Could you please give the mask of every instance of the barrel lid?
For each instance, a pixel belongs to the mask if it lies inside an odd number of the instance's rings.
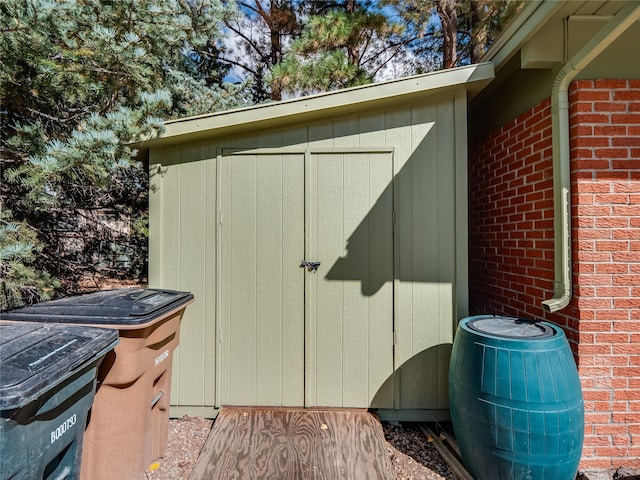
[[[30,306],[1,313],[0,318],[4,319],[43,322],[70,323],[90,325],[121,325],[128,326],[145,324],[156,319],[177,308],[185,306],[193,300],[193,293],[169,290],[136,288],[124,288],[88,293],[35,304]]]
[[[14,322],[0,322],[0,409],[19,408],[44,394],[86,365],[100,358],[114,348],[118,341],[118,331],[109,329],[53,324]]]
[[[471,319],[467,324],[470,329],[485,334],[501,338],[520,339],[542,339],[551,337],[555,335],[555,331],[547,324],[534,320],[505,316],[479,316]]]

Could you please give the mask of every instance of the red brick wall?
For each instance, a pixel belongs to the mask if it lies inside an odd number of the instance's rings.
[[[585,401],[585,443],[581,468],[588,470],[614,468],[620,466],[640,468],[640,81],[574,81],[570,90],[572,204],[573,298],[569,307],[556,314],[544,314],[540,303],[553,295],[553,204],[550,100],[543,102],[499,130],[471,149],[469,163],[470,267],[470,310],[473,314],[494,313],[545,319],[563,326],[571,342],[579,367]]]

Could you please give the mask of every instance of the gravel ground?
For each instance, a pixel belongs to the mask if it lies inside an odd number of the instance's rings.
[[[418,428],[409,424],[395,425],[383,422],[383,427],[392,466],[396,474],[395,480],[456,480],[456,477],[447,464],[435,448]],[[169,439],[165,457],[150,466],[141,480],[188,480],[200,452],[210,432],[213,422],[212,420],[196,417],[183,417],[179,419],[171,419],[169,423]]]
[[[428,441],[426,436],[415,426],[410,424],[392,425],[386,422],[382,422],[388,449],[393,468],[396,473],[396,480],[458,480],[456,476],[433,445]]]
[[[382,423],[392,466],[396,474],[395,480],[457,480],[456,476],[442,457],[417,426],[410,424],[393,425],[387,422]],[[166,457],[151,465],[140,480],[188,480],[213,424],[212,420],[196,417],[185,417],[178,419],[171,419],[169,423],[169,436]],[[621,467],[614,471],[608,472],[588,472],[579,474],[576,480],[640,480],[640,470]]]
[[[168,441],[165,457],[152,464],[147,470],[141,480],[184,480],[188,479],[202,449],[211,429],[213,422],[212,420],[199,417],[185,417],[169,420]]]

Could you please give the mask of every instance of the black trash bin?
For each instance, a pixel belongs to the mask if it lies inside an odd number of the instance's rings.
[[[63,479],[69,480],[79,478],[83,438],[88,415],[94,400],[98,367],[107,353],[113,349],[118,342],[117,332],[98,328],[29,323],[0,322],[0,479],[44,480]]]
[[[0,318],[23,321],[71,323],[117,329],[121,343],[107,356],[98,373],[99,388],[96,394],[93,411],[85,434],[81,476],[88,480],[138,480],[151,461],[164,456],[167,443],[173,351],[179,343],[180,322],[186,307],[195,299],[191,293],[168,290],[131,288],[96,292],[40,303],[0,314]]]

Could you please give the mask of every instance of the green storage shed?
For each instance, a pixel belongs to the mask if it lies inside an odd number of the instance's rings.
[[[214,416],[223,405],[375,408],[388,419],[429,419],[448,416],[447,384],[449,356],[457,321],[467,315],[467,101],[493,79],[493,64],[481,64],[295,99],[166,122],[163,135],[140,144],[141,155],[148,155],[151,179],[149,287],[191,291],[197,299],[184,315],[180,345],[174,353],[172,415]]]

